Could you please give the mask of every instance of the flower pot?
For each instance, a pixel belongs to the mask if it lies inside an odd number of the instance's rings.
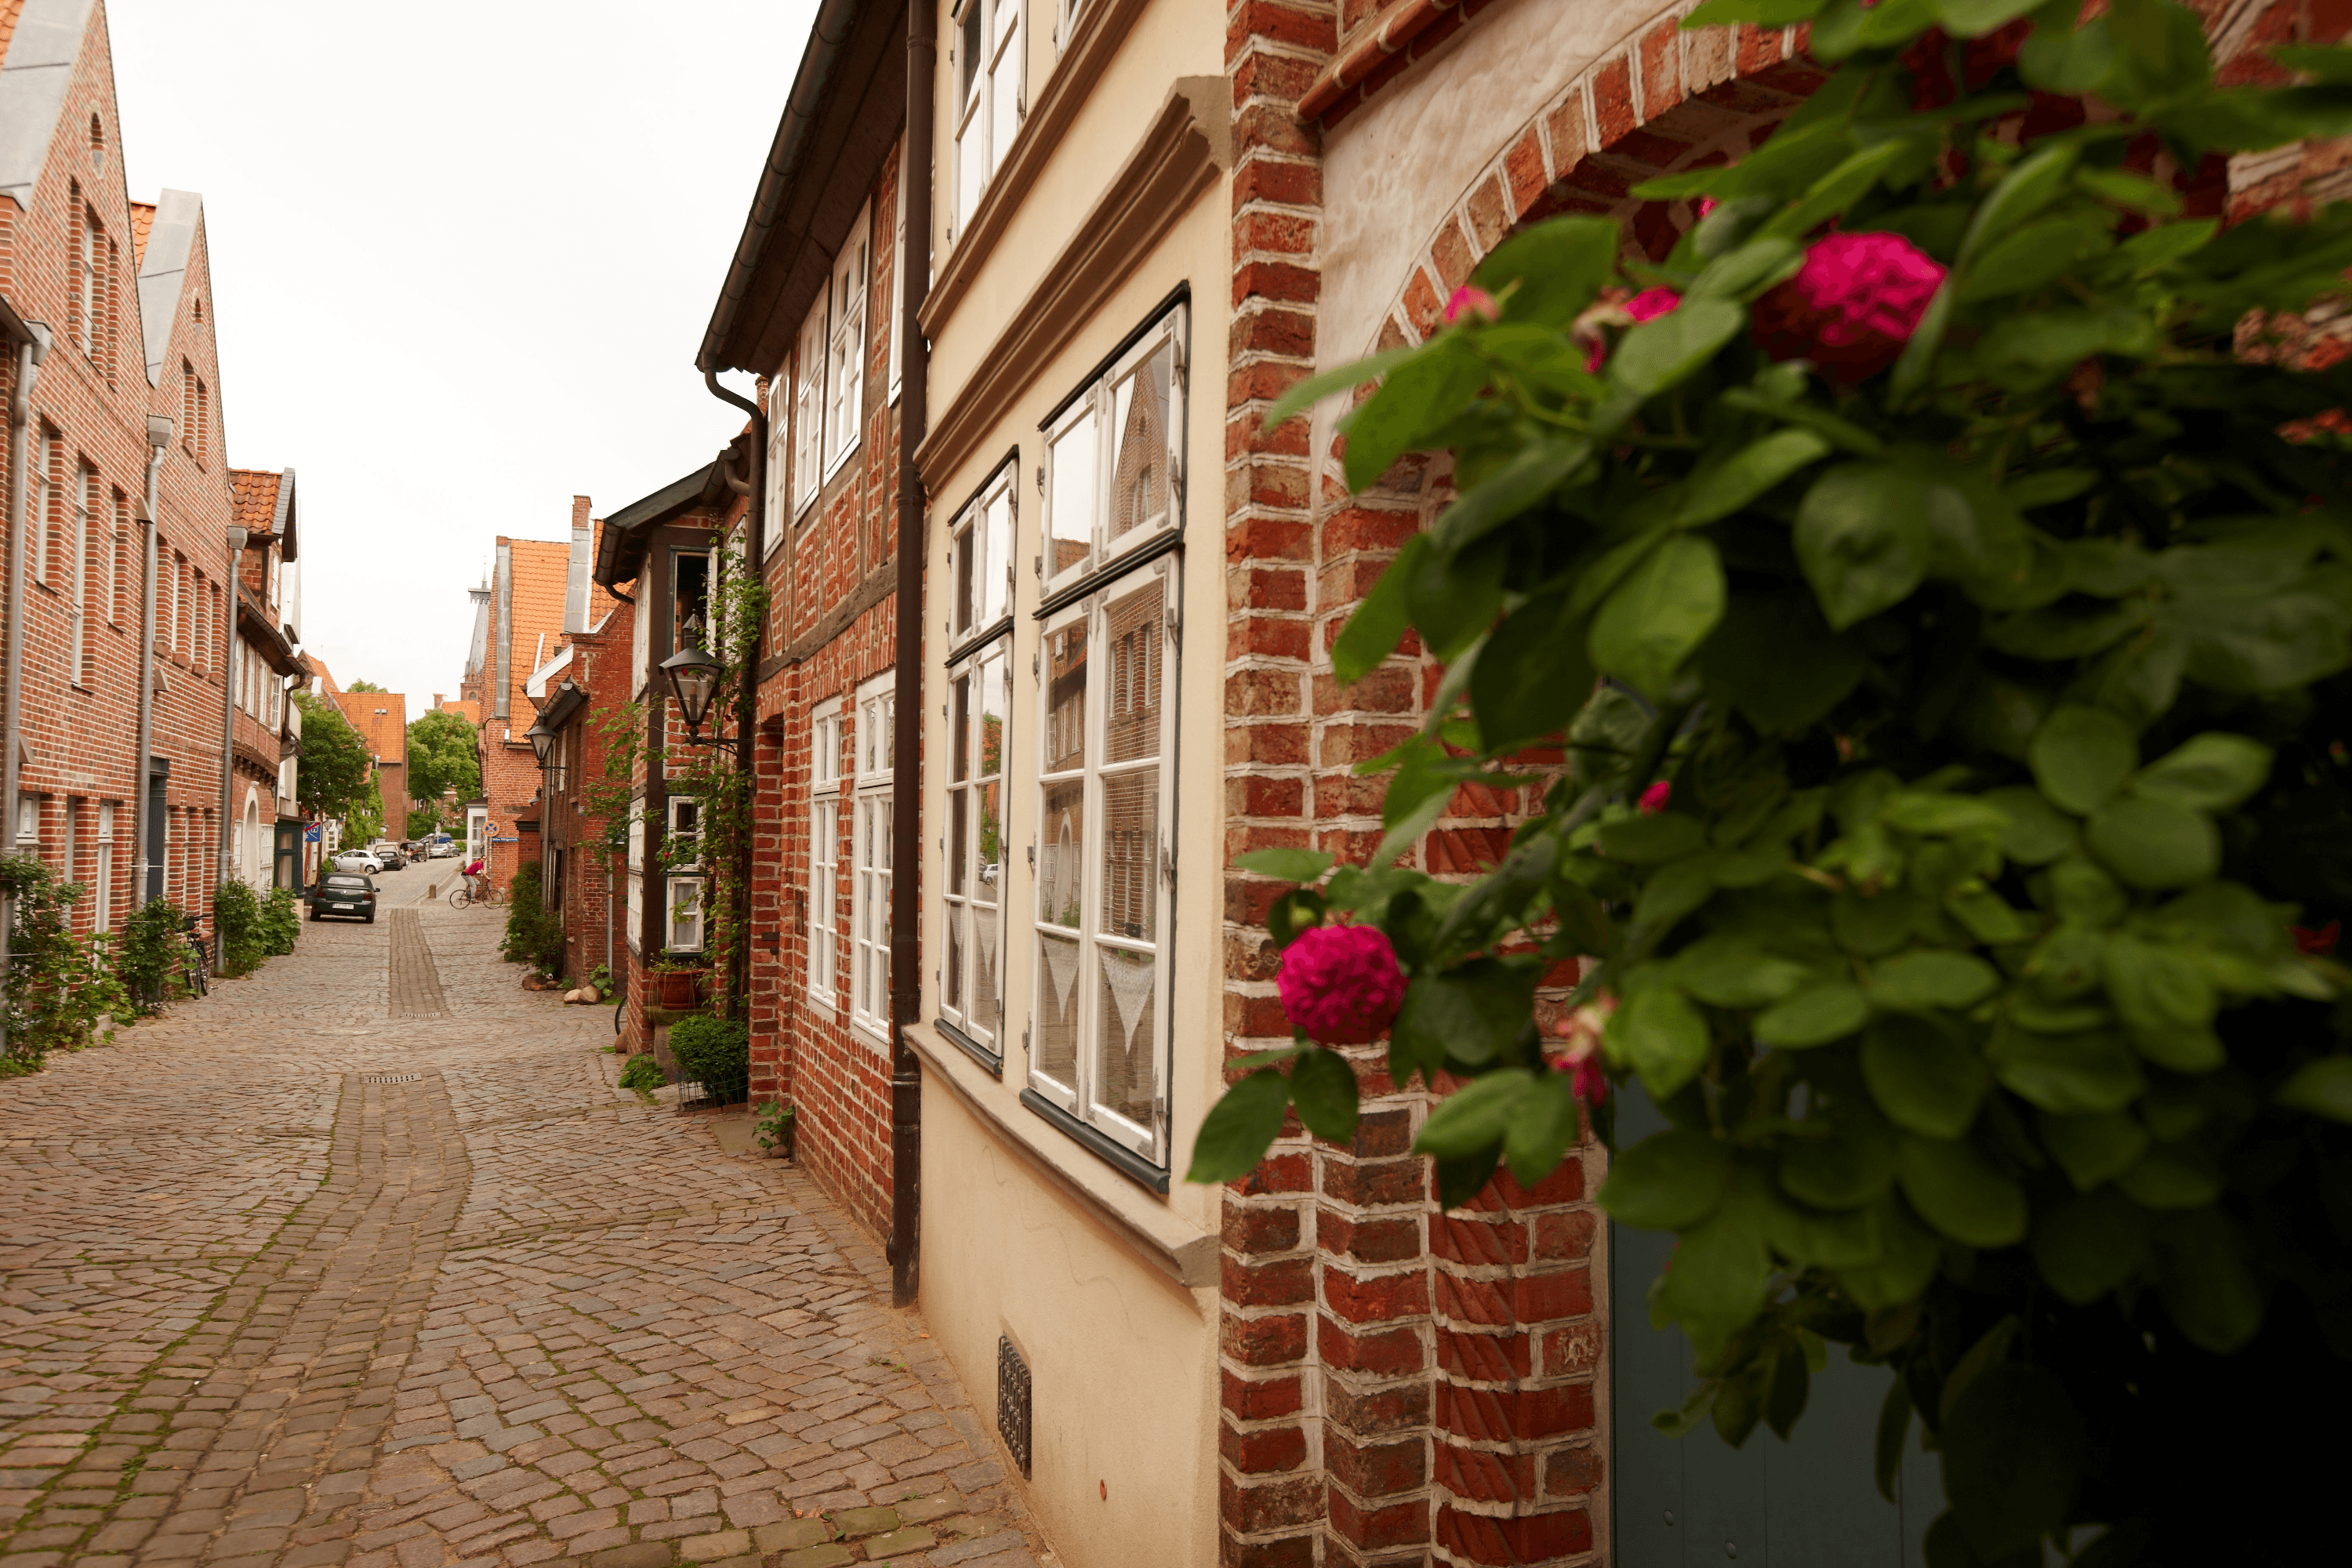
[[[697,970],[658,972],[656,975],[660,1005],[667,1009],[690,1009],[698,1004],[701,979],[705,972]]]

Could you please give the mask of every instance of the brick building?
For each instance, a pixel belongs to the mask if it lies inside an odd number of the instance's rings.
[[[540,859],[538,804],[541,783],[538,761],[527,736],[537,712],[524,691],[532,672],[555,651],[564,633],[569,575],[575,553],[584,549],[587,499],[574,498],[572,540],[536,541],[497,537],[491,583],[474,593],[478,609],[460,697],[481,703],[478,744],[484,795],[479,808],[469,808],[469,847],[487,853],[486,871],[495,889],[508,889],[520,865]]]
[[[627,974],[628,949],[624,927],[628,903],[626,849],[610,842],[616,817],[607,792],[619,782],[607,777],[618,750],[625,748],[626,715],[634,684],[635,605],[595,589],[588,624],[566,633],[562,649],[533,675],[530,695],[538,707],[537,729],[546,733],[541,826],[543,889],[550,906],[559,910],[564,934],[564,975],[583,981],[602,965],[616,977]]]
[[[238,515],[228,468],[203,201],[192,193],[165,191],[154,205],[131,202],[125,189],[105,9],[94,0],[29,0],[0,9],[0,291],[7,305],[13,471],[7,630],[21,668],[11,711],[6,790],[14,842],[91,888],[77,917],[84,926],[117,926],[139,896],[171,898],[209,924],[211,889],[240,853],[224,803],[225,761],[234,747],[232,668],[240,608],[228,530]],[[269,817],[274,857],[278,749],[257,731],[247,753],[258,818]],[[291,534],[247,549],[263,563],[283,554]],[[42,323],[45,347],[36,350],[27,322]],[[147,757],[140,759],[143,689]],[[271,805],[258,806],[266,772]]]
[[[295,477],[291,468],[281,471],[230,470],[237,525],[247,530],[236,580],[236,621],[230,661],[231,747],[232,769],[228,873],[257,888],[304,886],[303,826],[296,801],[300,716],[289,693],[308,679],[308,668],[299,652],[299,574],[285,570],[299,559],[299,513]]]
[[[411,804],[407,792],[407,753],[405,695],[374,690],[338,690],[331,698],[364,742],[371,760],[371,774],[378,787],[383,811],[383,837],[396,840],[405,837],[405,822]]]

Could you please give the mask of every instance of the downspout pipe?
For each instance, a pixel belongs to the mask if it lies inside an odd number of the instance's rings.
[[[719,383],[715,367],[706,363],[702,367],[706,385],[714,396],[746,412],[750,421],[751,447],[743,480],[734,479],[722,451],[717,467],[729,487],[747,500],[745,569],[758,577],[765,572],[765,468],[769,419],[759,405]],[[738,938],[730,959],[730,1010],[736,1017],[749,1019],[750,933],[755,834],[745,832],[730,896],[735,904]],[[757,782],[753,745],[758,698],[758,680],[766,617],[764,611],[754,618],[746,660],[735,691],[737,763],[756,800]]]
[[[899,333],[902,366],[896,526],[891,926],[891,1016],[892,1217],[887,1253],[892,1265],[894,1304],[915,1305],[919,1292],[921,1081],[919,1065],[906,1034],[919,1010],[919,933],[921,889],[919,833],[921,801],[922,596],[926,524],[925,493],[915,454],[928,429],[928,347],[919,318],[928,292],[933,218],[930,173],[937,47],[935,0],[908,0],[907,132],[899,175],[907,193]]]
[[[234,678],[241,585],[241,559],[248,534],[243,525],[231,524],[226,529],[228,575],[222,657],[218,667],[224,686],[223,727],[221,762],[219,874],[215,886],[225,886],[236,874],[231,849],[235,832],[231,818],[233,794],[233,749],[236,682]],[[212,959],[217,971],[226,956],[217,945]],[[215,900],[215,936],[216,944],[220,937]]]
[[[158,614],[158,540],[159,478],[163,451],[173,438],[174,425],[168,416],[149,416],[147,422],[148,456],[142,513],[143,581],[139,667],[139,696],[133,809],[135,900],[142,905],[162,895],[159,889],[151,898],[152,870],[149,858],[151,803],[150,771],[152,752],[155,650]]]
[[[5,300],[0,300],[0,321],[13,347],[16,360],[13,391],[8,405],[9,444],[6,513],[8,533],[5,615],[0,616],[0,630],[6,637],[5,662],[4,723],[0,723],[0,747],[5,747],[5,760],[0,760],[0,854],[14,854],[18,811],[23,647],[26,636],[26,479],[32,391],[51,338],[46,325],[25,322]],[[9,942],[14,910],[0,898],[0,982],[11,975]],[[0,1010],[0,1046],[5,1042],[5,1010]]]

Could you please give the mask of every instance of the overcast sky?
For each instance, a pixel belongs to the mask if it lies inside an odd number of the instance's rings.
[[[362,678],[409,695],[412,721],[437,691],[456,696],[472,622],[467,588],[481,582],[496,537],[568,538],[570,497],[586,493],[602,517],[709,460],[743,417],[710,396],[692,365],[814,16],[814,0],[689,0],[659,7],[585,0],[473,0],[383,8],[296,0],[109,0],[127,175],[134,200],[171,186],[204,195],[222,363],[222,424],[235,467],[298,470],[305,647],[347,685]]]

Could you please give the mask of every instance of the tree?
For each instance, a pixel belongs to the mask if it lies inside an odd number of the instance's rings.
[[[1688,1337],[1697,1393],[1664,1426],[1790,1430],[1824,1340],[1895,1368],[1877,1459],[1886,1487],[1915,1414],[1934,1439],[1948,1503],[1926,1545],[1935,1568],[2041,1563],[2047,1542],[2082,1564],[2281,1560],[2333,1480],[2335,1446],[2311,1426],[2352,1391],[2352,973],[2328,954],[2352,886],[2352,365],[2302,369],[2265,342],[2273,323],[2344,289],[2352,216],[2184,220],[2175,169],[2352,127],[2352,50],[2274,48],[2304,86],[2218,90],[2198,16],[2170,0],[2113,0],[2098,19],[2000,0],[1712,0],[1686,25],[1803,22],[1831,79],[1745,160],[1638,186],[1642,199],[1702,202],[1697,222],[1662,262],[1629,261],[1612,222],[1568,216],[1518,234],[1491,253],[1427,342],[1302,384],[1272,416],[1377,376],[1382,385],[1343,422],[1349,482],[1368,485],[1408,450],[1450,450],[1458,499],[1391,563],[1332,649],[1343,683],[1388,659],[1408,630],[1448,670],[1426,729],[1387,755],[1386,839],[1364,867],[1299,848],[1242,856],[1241,868],[1293,883],[1267,915],[1297,1047],[1245,1061],[1195,1144],[1194,1180],[1247,1173],[1294,1110],[1312,1134],[1346,1142],[1356,1124],[1357,1068],[1332,1048],[1387,1031],[1391,1080],[1451,1089],[1418,1135],[1447,1206],[1474,1198],[1499,1165],[1533,1185],[1636,1084],[1671,1125],[1615,1155],[1601,1200],[1617,1221],[1679,1237],[1651,1311]],[[1496,868],[1460,883],[1399,864],[1466,783],[1521,787],[1535,804]],[[2225,1432],[2187,1489],[2168,1451],[2179,1431]],[[1577,957],[1596,961],[1556,1000],[1545,987]]]
[[[373,760],[363,738],[331,701],[298,690],[293,698],[301,714],[301,753],[297,768],[298,804],[308,816],[342,819],[369,791]]]
[[[436,803],[453,792],[458,800],[471,799],[481,792],[481,779],[477,728],[458,713],[436,709],[407,725],[411,797],[422,803]]]
[[[343,689],[349,693],[383,693],[387,689],[374,683],[363,679],[353,682]]]

